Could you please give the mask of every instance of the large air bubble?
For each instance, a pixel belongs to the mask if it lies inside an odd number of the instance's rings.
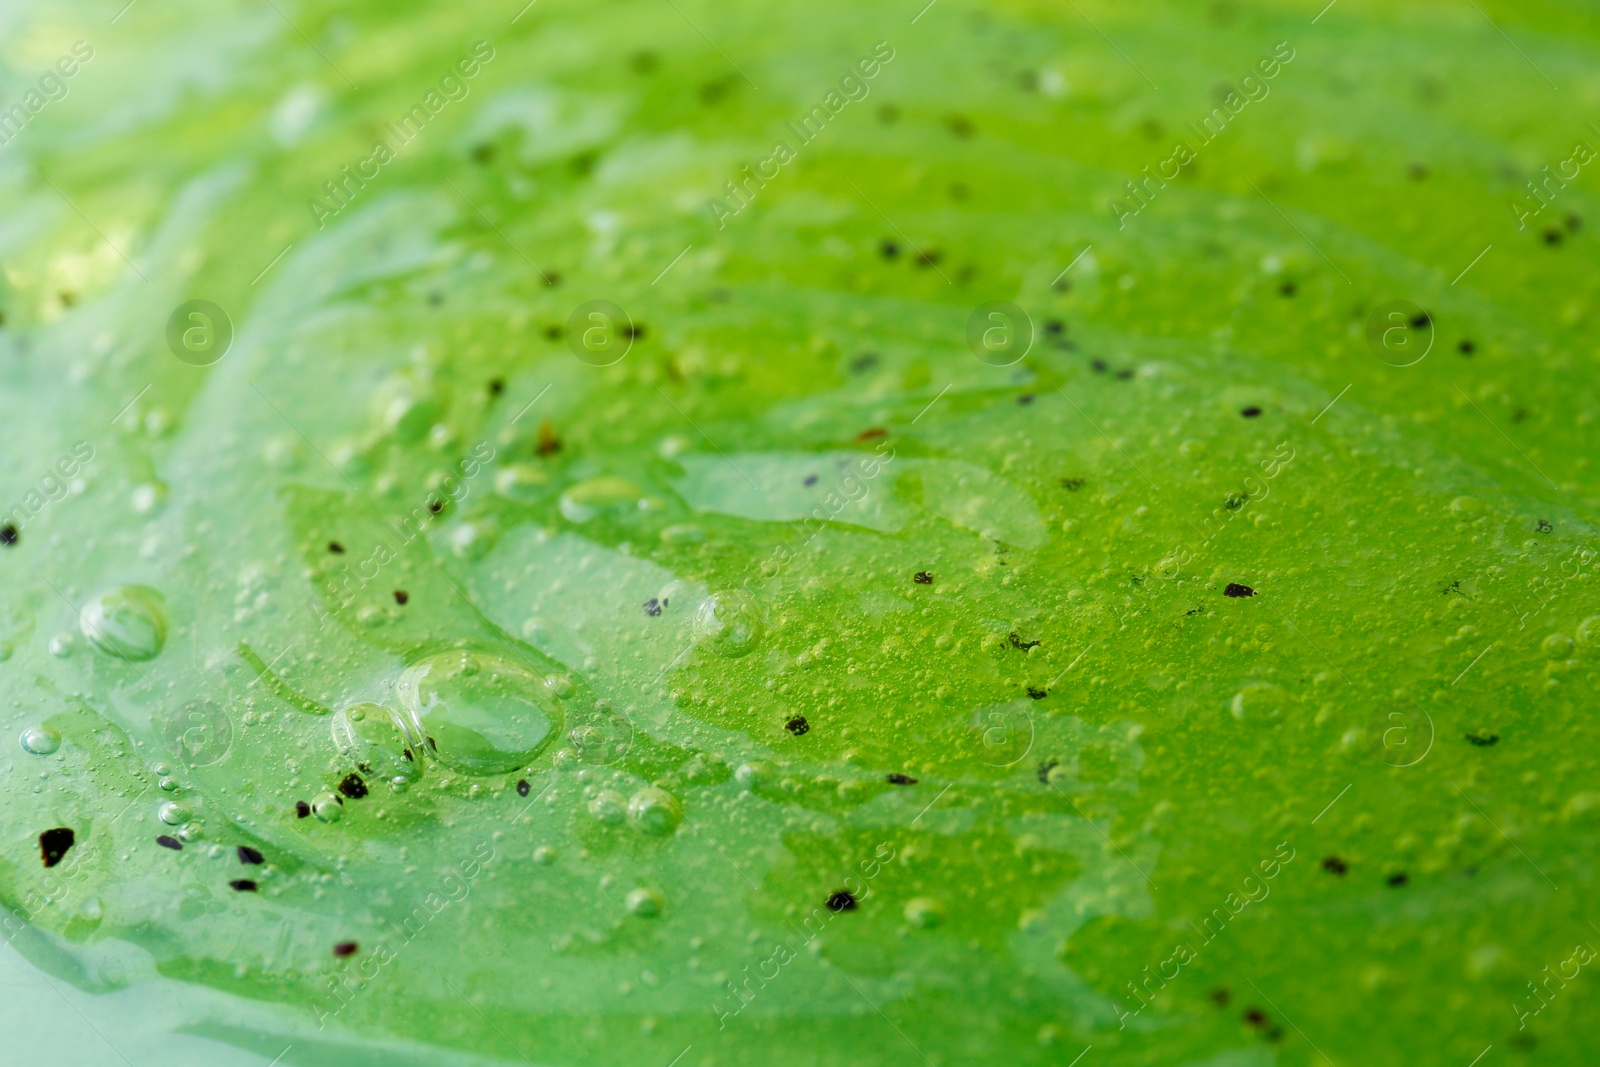
[[[540,676],[513,662],[490,654],[471,651],[454,651],[428,657],[406,668],[396,687],[404,712],[402,721],[411,743],[454,770],[473,775],[493,775],[526,766],[563,727],[561,706]]]

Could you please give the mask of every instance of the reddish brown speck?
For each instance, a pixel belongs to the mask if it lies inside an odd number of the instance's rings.
[[[353,941],[339,942],[333,948],[333,955],[338,958],[346,958],[356,953],[359,947],[357,943]]]
[[[873,427],[862,431],[856,437],[856,441],[864,441],[886,437],[888,430],[880,427]]]

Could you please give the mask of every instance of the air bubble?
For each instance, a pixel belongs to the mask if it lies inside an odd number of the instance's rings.
[[[21,746],[30,753],[41,756],[53,754],[60,746],[61,738],[58,732],[47,726],[33,726],[23,732],[20,739]]]
[[[407,667],[396,686],[405,713],[401,720],[413,748],[427,747],[427,752],[458,772],[476,775],[502,774],[527,765],[560,731],[563,719],[559,703],[550,693],[543,677],[498,656],[472,651],[453,651],[429,657]]]
[[[664,899],[661,894],[651,889],[641,888],[631,891],[626,898],[626,908],[629,913],[639,918],[653,918],[659,916],[664,906]]]
[[[193,816],[191,809],[185,804],[175,801],[170,801],[161,805],[157,812],[159,820],[169,826],[181,826],[189,822]]]
[[[167,625],[159,592],[145,586],[124,586],[104,592],[90,600],[80,612],[79,626],[84,636],[102,653],[125,660],[140,661],[151,659],[161,651],[166,638]]]
[[[663,790],[652,787],[636,792],[628,803],[628,815],[634,826],[643,832],[655,835],[666,835],[672,833],[680,823],[682,817],[681,808],[676,798]]]
[[[732,658],[740,657],[751,651],[762,633],[761,610],[749,595],[737,589],[714,594],[701,603],[695,617],[694,630],[697,640],[707,643],[720,654]]]

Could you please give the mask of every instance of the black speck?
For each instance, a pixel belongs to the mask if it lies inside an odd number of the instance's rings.
[[[900,250],[898,244],[893,241],[886,240],[881,242],[880,247],[880,253],[885,259],[892,260],[898,257]]]
[[[1286,281],[1280,284],[1279,289],[1280,294],[1284,297],[1292,297],[1296,295],[1297,291],[1297,284],[1293,281]]]
[[[1421,329],[1432,325],[1431,315],[1424,310],[1410,319],[1410,325],[1412,328]]]
[[[62,827],[48,830],[38,835],[44,867],[51,868],[58,864],[75,842],[75,832],[69,828]]]
[[[1098,373],[1104,373],[1109,369],[1107,364],[1102,360],[1098,359],[1091,360],[1091,369]]]
[[[181,841],[168,835],[161,835],[156,838],[156,843],[162,847],[175,851],[182,851],[184,846]]]
[[[819,479],[817,475],[813,474],[808,476],[804,481],[804,485],[809,487],[816,484]]]
[[[1387,884],[1392,887],[1400,887],[1406,885],[1409,881],[1409,876],[1403,872],[1398,872],[1389,876],[1386,880]]]
[[[236,847],[238,858],[242,864],[251,865],[259,865],[264,863],[263,853],[253,847],[241,845]]]
[[[1229,583],[1224,590],[1225,596],[1232,598],[1236,598],[1251,597],[1255,595],[1255,590],[1251,587],[1237,583]]]
[[[1048,691],[1030,686],[1026,688],[1027,695],[1034,700],[1042,699],[1048,695]]]
[[[344,554],[346,550],[344,546],[339,541],[330,541],[328,544],[328,550],[334,554]]]
[[[1498,734],[1481,731],[1475,731],[1465,735],[1467,740],[1472,744],[1479,747],[1487,747],[1496,744],[1500,739]]]
[[[1338,856],[1329,856],[1322,861],[1322,866],[1324,870],[1337,876],[1342,876],[1347,872],[1348,868],[1346,862]]]
[[[917,266],[923,268],[932,267],[942,261],[943,256],[942,252],[936,249],[931,249],[926,251],[918,251],[916,258],[916,262]]]
[[[296,802],[295,807],[297,818],[305,818],[310,816],[311,810],[309,803],[302,800]]]
[[[1122,368],[1115,372],[1115,377],[1119,380],[1129,380],[1133,378],[1135,372],[1130,368]]]
[[[245,879],[233,880],[228,883],[231,888],[240,892],[256,892],[259,888],[256,881]]]
[[[444,504],[442,500],[435,499],[428,503],[428,508],[431,513],[437,514],[443,510]]]
[[[394,590],[393,595],[394,599],[397,604],[403,606],[407,604],[409,599],[409,595],[407,591],[403,590]]]
[[[1059,765],[1059,761],[1053,758],[1050,758],[1040,762],[1037,772],[1038,779],[1042,783],[1049,784],[1049,774],[1055,767]]]
[[[524,779],[517,782],[516,789],[518,795],[524,797],[528,796],[531,788],[529,782]]]
[[[429,746],[433,751],[437,752],[437,744],[434,738],[427,735],[426,740]]]
[[[643,602],[642,606],[645,614],[650,617],[659,617],[662,613],[662,606],[661,601],[656,598],[651,598]]]
[[[1056,319],[1052,319],[1045,322],[1045,331],[1048,335],[1055,336],[1061,335],[1065,330],[1065,324],[1060,320]]]
[[[1241,409],[1240,413],[1242,417],[1251,418],[1259,417],[1262,413],[1262,409],[1258,406],[1251,405]]]
[[[1030,405],[1034,402],[1035,398],[1034,394],[1028,393],[1018,395],[1017,402],[1020,405]]]
[[[1549,227],[1543,231],[1543,238],[1546,244],[1553,246],[1560,245],[1564,239],[1564,235],[1560,229],[1553,227]]]
[[[913,581],[917,584],[929,585],[933,583],[933,578],[930,572],[924,571],[916,572]]]
[[[891,773],[887,775],[887,780],[890,784],[901,785],[917,785],[919,780],[900,773]]]
[[[408,747],[403,750],[403,757],[409,762],[414,762],[414,756],[410,748]]]
[[[549,325],[544,328],[543,335],[548,341],[557,341],[561,339],[563,335],[563,328],[558,325]]]
[[[7,523],[0,527],[0,544],[7,546],[13,546],[18,542],[19,536],[19,532],[14,524]]]
[[[341,794],[352,799],[361,799],[368,795],[368,789],[363,779],[355,773],[350,773],[340,781],[337,788]]]
[[[1475,344],[1470,340],[1463,339],[1458,344],[1458,351],[1465,356],[1469,356],[1473,354],[1475,350]]]
[[[944,120],[945,126],[953,135],[960,139],[969,139],[975,134],[975,128],[971,121],[963,116],[957,115],[949,115]]]
[[[1075,492],[1081,488],[1085,483],[1085,479],[1081,478],[1064,478],[1060,480],[1061,486],[1071,492]]]
[[[630,323],[622,328],[621,332],[631,340],[642,339],[646,334],[648,329],[646,325],[641,323]]]
[[[1543,518],[1537,521],[1537,532],[1542,533],[1548,533],[1553,532],[1553,525]]]
[[[839,890],[830,895],[825,903],[828,909],[835,912],[852,911],[857,909],[858,902],[855,896],[848,890]]]
[[[1230,1002],[1231,996],[1228,990],[1219,986],[1209,992],[1208,997],[1212,1002],[1220,1007],[1225,1006]]]
[[[358,945],[355,941],[338,942],[333,948],[333,955],[338,958],[345,958],[355,954],[358,950]]]
[[[1008,636],[1008,640],[1012,646],[1022,650],[1030,649],[1039,645],[1039,641],[1024,642],[1014,630]]]
[[[494,378],[488,384],[488,390],[491,396],[499,396],[504,392],[505,386],[504,380],[499,378]]]
[[[850,365],[853,372],[861,373],[876,367],[880,361],[878,356],[874,353],[863,353],[853,359]]]
[[[1267,1017],[1264,1012],[1257,1008],[1249,1008],[1243,1014],[1243,1018],[1245,1022],[1254,1027],[1260,1028],[1267,1023]]]

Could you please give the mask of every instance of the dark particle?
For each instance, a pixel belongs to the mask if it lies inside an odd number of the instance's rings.
[[[1342,876],[1347,872],[1348,868],[1346,862],[1337,856],[1329,856],[1322,861],[1322,866],[1324,870],[1337,876]]]
[[[1282,1028],[1277,1026],[1273,1026],[1266,1031],[1265,1035],[1268,1040],[1275,1043],[1281,1041],[1284,1035]]]
[[[433,751],[437,752],[437,745],[435,739],[427,735],[426,740],[429,746]]]
[[[563,328],[558,325],[545,326],[543,333],[544,337],[550,341],[557,341],[561,339],[563,335]]]
[[[1025,651],[1039,645],[1039,641],[1024,642],[1014,630],[1008,636],[1008,640],[1012,646]]]
[[[918,784],[918,779],[913,778],[901,773],[891,773],[886,776],[888,783],[898,785],[913,785]]]
[[[1284,281],[1279,287],[1280,294],[1284,297],[1292,297],[1296,295],[1297,291],[1297,286],[1295,282],[1291,281]]]
[[[19,536],[19,532],[13,524],[7,523],[0,527],[0,544],[7,546],[13,546],[18,542]]]
[[[1130,368],[1124,368],[1116,371],[1114,376],[1119,380],[1130,380],[1134,375],[1134,371]]]
[[[444,508],[444,501],[437,499],[428,502],[428,508],[431,513],[436,514],[440,513]]]
[[[1056,759],[1052,758],[1043,761],[1039,764],[1037,773],[1039,781],[1045,784],[1049,784],[1049,778],[1050,772],[1060,763]]]
[[[879,427],[871,427],[856,434],[856,441],[864,441],[882,438],[887,436],[887,430]]]
[[[1410,326],[1416,329],[1420,329],[1432,326],[1432,320],[1429,313],[1423,311],[1414,316],[1410,320]]]
[[[898,256],[900,250],[898,244],[892,241],[885,240],[880,245],[880,253],[885,259],[892,260]]]
[[[795,736],[800,736],[808,732],[810,728],[808,720],[802,716],[798,716],[791,719],[785,723],[785,729]]]
[[[1230,993],[1224,988],[1219,987],[1214,989],[1208,994],[1209,998],[1212,1002],[1220,1007],[1228,1004],[1231,998]]]
[[[662,613],[662,603],[656,598],[651,598],[643,602],[642,606],[645,614],[650,617],[659,617]]]
[[[499,396],[504,392],[505,386],[503,379],[496,378],[491,380],[488,384],[488,390],[491,396]]]
[[[344,554],[346,550],[344,546],[339,541],[330,541],[328,544],[328,550],[334,554]]]
[[[244,879],[233,880],[228,883],[231,888],[240,892],[256,892],[258,889],[258,883],[252,880]]]
[[[641,339],[646,335],[647,329],[646,325],[641,323],[638,324],[630,323],[621,328],[620,332],[625,335],[628,339],[633,340]]]
[[[1241,409],[1240,413],[1242,417],[1251,418],[1255,418],[1262,414],[1262,408],[1252,405]]]
[[[1091,360],[1091,369],[1098,373],[1104,373],[1109,369],[1107,364],[1102,360],[1098,359]]]
[[[839,890],[829,896],[826,902],[827,909],[835,912],[852,911],[857,909],[858,902],[855,896],[848,890]]]
[[[1061,486],[1071,492],[1075,492],[1081,488],[1085,483],[1085,479],[1081,478],[1064,478],[1060,480]]]
[[[851,370],[857,373],[861,373],[876,367],[879,363],[879,357],[873,353],[863,353],[851,361]]]
[[[1192,608],[1185,612],[1185,616],[1191,616],[1205,612],[1204,605]]]
[[[1047,690],[1037,688],[1030,686],[1026,688],[1027,695],[1032,699],[1037,700],[1045,698],[1048,694]]]
[[[540,456],[547,456],[561,449],[562,443],[556,435],[550,422],[546,421],[541,423],[539,430],[539,441],[537,447],[537,451]]]
[[[1542,235],[1546,244],[1553,246],[1560,245],[1564,239],[1564,235],[1561,230],[1554,227],[1549,227],[1543,231]]]
[[[944,120],[945,126],[953,135],[960,139],[969,139],[975,134],[975,128],[971,121],[963,116],[957,115],[949,115]]]
[[[371,765],[367,762],[360,762],[357,769],[363,773],[370,774],[371,772]]]
[[[414,762],[414,756],[410,748],[405,748],[403,751],[403,757],[409,762]]]
[[[933,267],[943,259],[942,251],[936,250],[918,251],[916,258],[916,263],[918,267],[923,268]]]
[[[361,799],[368,795],[368,789],[363,779],[355,773],[350,773],[340,781],[337,788],[341,794],[352,799]]]
[[[1236,494],[1230,493],[1224,502],[1224,507],[1230,510],[1236,510],[1242,507],[1248,501],[1248,494]]]
[[[259,865],[264,863],[263,853],[253,847],[241,845],[236,847],[238,858],[242,864],[251,865]]]
[[[1258,1028],[1264,1026],[1267,1021],[1267,1017],[1264,1012],[1257,1008],[1250,1008],[1245,1011],[1243,1015],[1244,1021],[1250,1025]]]
[[[548,272],[543,272],[543,280],[546,287],[558,287],[562,280],[562,276],[559,272],[553,271]]]
[[[1045,322],[1045,331],[1048,335],[1055,336],[1061,335],[1065,330],[1065,325],[1061,320],[1053,319]]]
[[[914,576],[914,583],[919,584],[928,585],[933,583],[933,577],[928,571],[918,571]]]
[[[1034,402],[1035,398],[1034,394],[1028,393],[1018,395],[1017,402],[1018,404],[1023,406],[1030,405]]]
[[[1461,340],[1458,344],[1458,351],[1465,356],[1469,356],[1473,354],[1475,350],[1475,344],[1470,340]]]
[[[1405,885],[1409,882],[1409,878],[1407,874],[1403,872],[1398,872],[1389,876],[1386,880],[1387,884],[1392,887],[1400,887]]]
[[[297,818],[305,818],[311,816],[311,809],[309,803],[302,801],[297,801],[295,807]]]
[[[1543,518],[1537,521],[1537,532],[1544,533],[1548,533],[1553,532],[1553,525]]]
[[[1225,596],[1232,598],[1237,598],[1250,597],[1255,595],[1255,590],[1251,587],[1236,583],[1229,583],[1224,590]]]
[[[518,795],[524,797],[528,796],[531,788],[529,782],[524,779],[517,782],[516,789]]]
[[[75,833],[72,829],[63,827],[47,830],[39,835],[39,840],[43,864],[47,869],[56,866],[75,842]]]
[[[1487,747],[1496,744],[1500,739],[1498,734],[1481,731],[1466,734],[1466,739],[1472,744],[1479,747]]]
[[[168,835],[161,835],[156,838],[156,843],[162,847],[175,851],[181,851],[184,847],[181,841]]]
[[[345,958],[355,954],[358,950],[358,944],[353,941],[347,941],[336,944],[333,948],[333,955],[338,958]]]
[[[409,593],[405,590],[394,590],[393,595],[394,599],[397,604],[403,606],[407,604],[409,600]]]
[[[816,484],[818,480],[818,476],[814,474],[808,476],[804,481],[804,485],[809,487]]]

